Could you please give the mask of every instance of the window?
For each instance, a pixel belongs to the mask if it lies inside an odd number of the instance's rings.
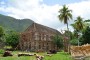
[[[46,35],[44,35],[44,40],[46,40]]]
[[[41,49],[41,45],[39,45],[39,49]]]
[[[36,32],[34,36],[35,38],[35,40],[39,40],[39,34]]]

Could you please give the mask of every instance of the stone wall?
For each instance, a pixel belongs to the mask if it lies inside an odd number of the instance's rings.
[[[20,44],[20,49],[26,51],[24,50],[33,51],[40,50],[47,51],[53,49],[57,49],[57,48],[53,42],[53,40],[52,39],[55,34],[59,34],[59,32],[51,28],[38,24],[35,23],[33,24],[26,29],[24,33],[23,31],[20,35],[19,46]]]

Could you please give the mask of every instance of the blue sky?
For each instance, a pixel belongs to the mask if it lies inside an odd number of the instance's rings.
[[[62,5],[67,4],[74,3],[82,1],[83,0],[43,0],[45,4],[51,5],[58,4]]]
[[[43,0],[43,4],[44,3],[48,5],[53,5],[58,4],[62,5],[67,4],[79,2],[84,1],[82,0]],[[6,6],[11,5],[13,5],[12,1],[13,2],[16,0],[0,0],[0,2],[5,2],[6,4]],[[26,0],[26,1],[27,1],[28,0]]]
[[[57,17],[59,13],[58,14],[59,9],[63,8],[62,7],[62,5],[67,4],[65,5],[69,7],[69,10],[70,8],[73,12],[72,11],[73,18],[74,19],[69,21],[69,25],[75,20],[77,16],[80,16],[85,19],[90,19],[90,0],[0,0],[0,14],[2,14],[10,16],[18,19],[22,19],[26,18],[31,19],[37,23],[50,27],[56,29],[60,31],[62,28],[62,30],[66,30],[66,25],[65,25],[59,21],[58,17]],[[70,30],[73,30],[71,26],[69,26]]]

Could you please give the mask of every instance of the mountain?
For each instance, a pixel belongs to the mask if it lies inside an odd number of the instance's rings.
[[[12,17],[3,15],[0,14],[0,26],[2,26],[5,30],[6,31],[13,30],[18,32],[22,32],[23,31],[34,22],[35,21],[33,21],[30,19],[16,19]]]

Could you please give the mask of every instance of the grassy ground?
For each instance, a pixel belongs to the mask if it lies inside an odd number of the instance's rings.
[[[70,55],[66,53],[62,52],[57,52],[59,53],[52,55],[54,56],[48,57],[50,56],[45,57],[45,59],[43,60],[72,60],[70,57]]]
[[[62,52],[58,52],[57,54],[53,54],[52,56],[46,56],[46,53],[37,53],[40,55],[44,55],[44,57],[45,55],[44,60],[72,60],[70,57],[70,55],[66,53]],[[15,56],[9,57],[0,57],[0,60],[36,60],[35,57],[36,56],[23,56],[19,57],[15,54],[18,54],[18,52],[13,52],[13,55]]]

